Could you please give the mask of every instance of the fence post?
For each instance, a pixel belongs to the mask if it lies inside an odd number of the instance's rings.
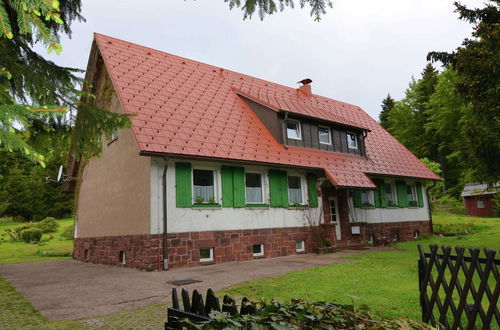
[[[420,302],[422,314],[422,321],[424,321],[424,316],[426,315],[427,307],[424,297],[426,288],[423,283],[424,282],[425,274],[425,269],[423,261],[420,257],[418,260],[418,279],[420,298]]]

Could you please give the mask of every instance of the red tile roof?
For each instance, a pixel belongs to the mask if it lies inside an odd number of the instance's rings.
[[[226,159],[323,169],[327,177],[337,186],[374,188],[374,184],[365,174],[400,176],[435,180],[439,178],[359,107],[313,94],[309,97],[298,96],[295,89],[131,43],[95,33],[95,39],[124,111],[135,114],[132,118],[132,129],[141,152]],[[265,103],[276,110],[285,110],[307,116],[319,118],[371,130],[366,139],[367,157],[289,146],[287,149],[274,138],[265,126],[238,93]]]

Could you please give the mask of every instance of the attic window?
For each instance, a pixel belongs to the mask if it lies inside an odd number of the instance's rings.
[[[329,128],[324,126],[319,126],[318,128],[319,140],[320,144],[332,145],[331,138],[331,133]]]
[[[302,140],[301,135],[300,122],[295,120],[287,120],[287,136],[289,139]]]
[[[348,148],[351,149],[358,149],[358,146],[356,134],[351,132],[348,132],[347,135],[347,140]]]

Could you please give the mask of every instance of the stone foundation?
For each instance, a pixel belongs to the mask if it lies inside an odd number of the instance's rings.
[[[297,254],[296,247],[296,240],[305,240],[305,252],[311,252],[313,248],[313,243],[308,234],[308,230],[302,226],[292,228],[281,228],[178,233],[174,233],[167,236],[169,268],[189,267],[235,261],[245,261],[260,258],[270,258]],[[73,256],[75,260],[101,264],[118,265],[146,270],[163,270],[163,235],[128,235],[125,236],[82,238],[75,239]],[[372,234],[376,245],[392,242],[393,234],[396,233],[398,242],[413,239],[415,231],[418,230],[419,236],[430,235],[430,225],[428,221],[417,221],[413,222],[401,222],[370,224],[363,225],[361,235],[353,235],[349,233],[350,228],[344,227],[342,234],[342,241],[334,242],[337,247],[346,248],[363,245]],[[207,262],[200,262],[200,252],[201,248],[213,248],[213,261]],[[255,257],[252,250],[254,244],[264,244],[264,255]],[[334,236],[334,227],[332,227],[328,236]]]
[[[392,222],[386,223],[366,224],[362,231],[365,241],[369,241],[370,235],[373,235],[373,243],[381,245],[387,244],[396,241],[406,241],[414,239],[417,230],[418,236],[426,236],[431,235],[430,221],[410,221],[408,222]]]
[[[307,236],[307,231],[303,226],[294,228],[281,228],[246,230],[215,231],[205,232],[175,233],[167,235],[169,262],[169,268],[189,267],[235,261],[244,261],[259,258],[284,256],[297,254],[296,247],[296,240],[305,240],[305,252],[309,252],[310,248]],[[120,265],[147,270],[163,270],[163,235],[130,235],[126,236],[83,238],[75,238],[74,259],[84,261],[101,264]],[[201,248],[213,248],[214,261],[209,262],[200,262],[200,252]],[[252,249],[254,244],[264,244],[264,256],[254,257]]]

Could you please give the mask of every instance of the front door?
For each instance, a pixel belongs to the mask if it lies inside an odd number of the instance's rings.
[[[330,213],[330,221],[335,224],[336,236],[337,241],[341,241],[341,232],[337,202],[337,198],[335,197],[330,197],[329,199]]]

